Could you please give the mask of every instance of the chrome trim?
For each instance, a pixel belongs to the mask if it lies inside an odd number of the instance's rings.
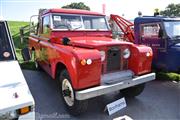
[[[117,83],[113,84],[106,84],[91,88],[79,91],[76,91],[76,99],[79,100],[84,100],[95,97],[106,94],[112,92],[116,91],[130,87],[140,84],[150,81],[154,80],[155,78],[155,73],[151,73],[144,75],[140,76],[127,80],[121,81]]]

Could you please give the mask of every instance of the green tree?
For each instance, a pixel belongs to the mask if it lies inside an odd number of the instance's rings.
[[[73,9],[77,9],[90,10],[90,7],[86,5],[82,2],[77,3],[75,2],[73,3],[72,3],[68,5],[63,6],[62,8]]]
[[[160,11],[161,16],[162,15],[167,16],[176,16],[180,17],[180,3],[178,4],[172,4],[174,3],[170,4],[164,9],[166,10]]]

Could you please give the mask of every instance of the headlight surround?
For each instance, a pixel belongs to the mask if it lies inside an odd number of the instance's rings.
[[[102,63],[105,59],[106,57],[106,55],[105,51],[100,51],[101,59]]]
[[[10,111],[3,114],[0,114],[0,119],[13,119],[18,118],[18,114],[16,110],[12,111]]]
[[[129,49],[127,47],[123,52],[123,58],[128,59],[129,58],[131,53]]]

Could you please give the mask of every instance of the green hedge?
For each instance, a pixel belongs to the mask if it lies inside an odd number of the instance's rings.
[[[180,81],[180,74],[171,72],[170,73],[164,72],[156,72],[157,74],[156,75],[158,80],[167,80],[176,81]]]

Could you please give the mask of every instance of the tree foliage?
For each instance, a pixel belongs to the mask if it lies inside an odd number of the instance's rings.
[[[63,6],[62,8],[73,9],[77,9],[90,10],[90,7],[86,5],[82,2],[77,3],[75,2],[73,3],[72,3],[68,5]]]
[[[164,9],[166,10],[160,11],[161,16],[162,15],[167,16],[176,16],[180,17],[180,3],[178,4],[172,4],[174,3],[170,4]]]

